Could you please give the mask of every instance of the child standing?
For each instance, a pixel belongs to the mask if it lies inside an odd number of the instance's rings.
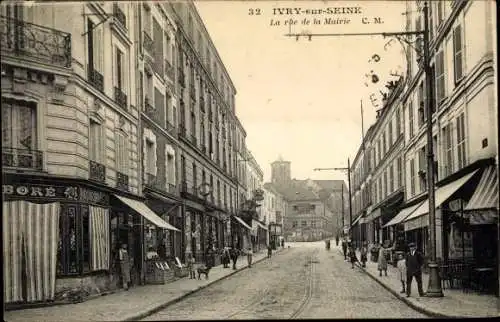
[[[193,255],[191,253],[188,258],[187,265],[188,268],[190,273],[190,279],[196,279],[195,264],[195,259]]]
[[[397,266],[402,286],[402,289],[400,293],[405,293],[405,282],[407,277],[406,270],[406,261],[403,254],[401,253],[398,254],[398,259]]]
[[[366,266],[368,250],[368,245],[366,241],[364,241],[361,250],[361,259],[362,267],[365,268]]]

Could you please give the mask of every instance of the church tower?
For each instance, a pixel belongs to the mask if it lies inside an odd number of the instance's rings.
[[[282,157],[280,155],[278,159],[278,160],[271,163],[271,182],[275,184],[286,184],[290,182],[291,180],[291,162],[289,161],[284,161]]]

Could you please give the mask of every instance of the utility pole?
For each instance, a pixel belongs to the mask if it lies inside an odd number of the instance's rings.
[[[393,36],[397,37],[414,35],[423,37],[423,68],[425,80],[425,100],[424,105],[427,116],[426,130],[427,140],[427,183],[429,211],[430,258],[428,265],[429,269],[429,281],[426,296],[431,297],[442,297],[443,295],[437,262],[436,249],[436,228],[435,205],[434,168],[433,138],[432,127],[432,100],[430,96],[432,92],[432,75],[430,65],[430,51],[429,28],[429,10],[427,1],[423,4],[424,26],[424,30],[399,32],[349,33],[327,33],[319,34],[305,33],[287,34],[284,36],[295,37],[297,41],[301,37],[308,37],[309,41],[315,36],[337,37],[348,36],[368,36],[381,35],[385,37],[389,36]],[[349,187],[349,193],[351,188]]]

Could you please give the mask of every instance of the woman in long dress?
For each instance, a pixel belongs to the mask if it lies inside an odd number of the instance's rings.
[[[130,260],[127,249],[127,244],[122,244],[122,246],[119,251],[119,257],[121,273],[122,278],[123,288],[128,291],[129,284],[131,280],[130,275]]]
[[[387,244],[385,243],[380,247],[378,255],[378,264],[379,276],[382,276],[382,270],[385,274],[386,277],[387,275],[387,268],[388,264],[386,255],[387,251],[387,247],[386,249]]]

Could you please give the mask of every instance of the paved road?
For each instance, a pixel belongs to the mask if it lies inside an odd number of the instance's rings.
[[[291,244],[291,249],[271,259],[259,263],[248,269],[210,286],[161,311],[149,316],[144,320],[243,319],[336,318],[425,318],[425,316],[415,311],[388,292],[358,268],[351,269],[351,264],[344,262],[337,250],[326,251],[323,243]]]

